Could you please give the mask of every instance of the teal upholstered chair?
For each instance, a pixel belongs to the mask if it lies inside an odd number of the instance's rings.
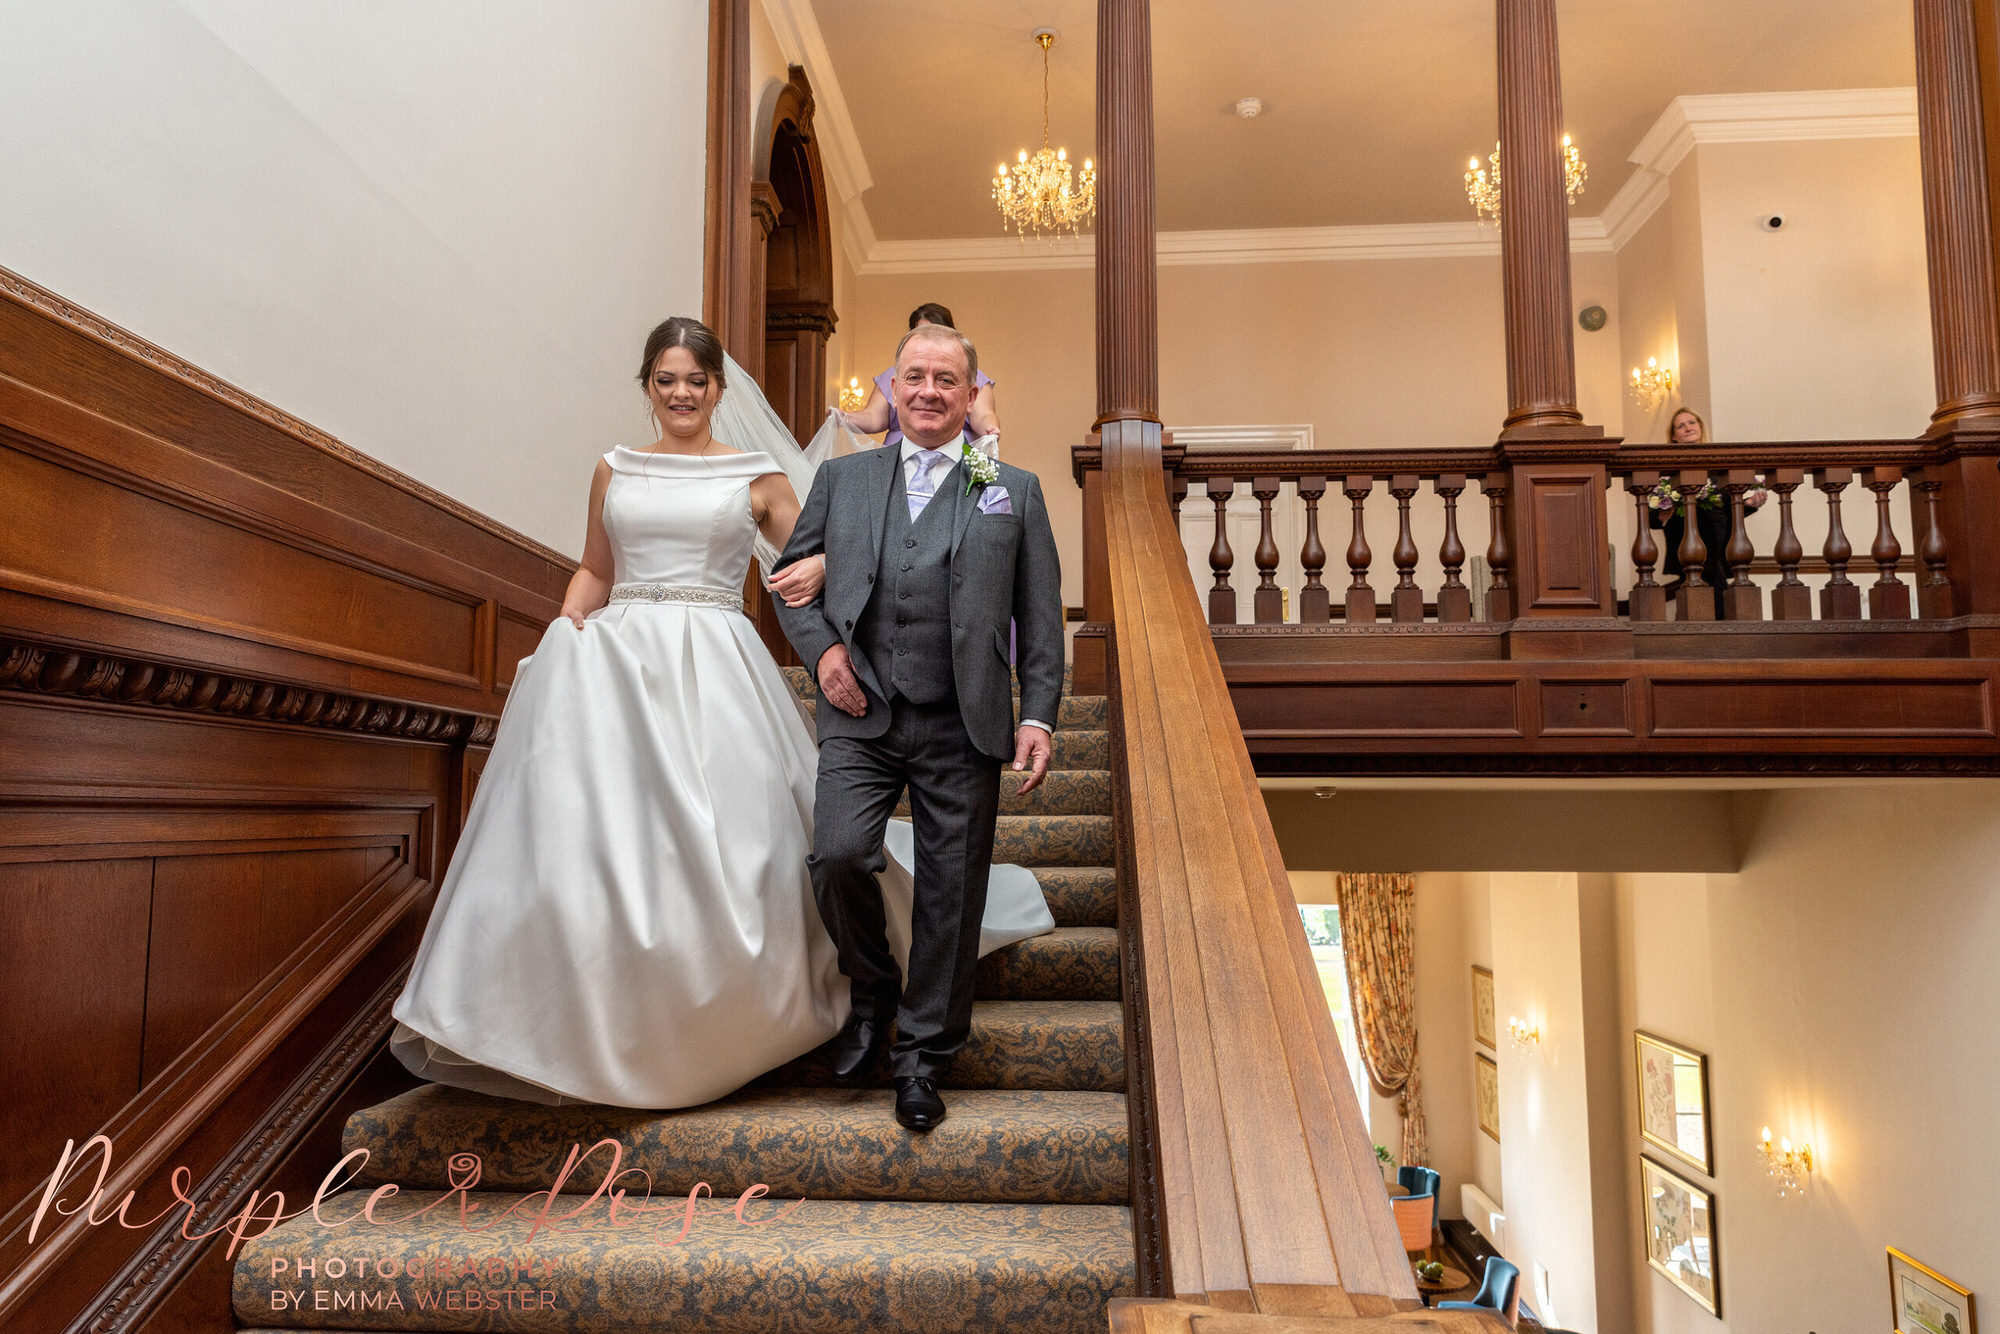
[[[1502,1314],[1512,1326],[1518,1317],[1520,1297],[1519,1288],[1520,1271],[1514,1264],[1497,1256],[1488,1257],[1481,1287],[1471,1301],[1437,1302],[1437,1310],[1486,1311]]]

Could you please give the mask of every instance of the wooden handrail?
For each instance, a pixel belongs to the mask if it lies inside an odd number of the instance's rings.
[[[1133,1036],[1142,1248],[1154,1243],[1159,1294],[1239,1311],[1369,1316],[1413,1309],[1415,1291],[1281,858],[1164,493],[1159,426],[1128,419],[1103,426],[1104,512],[1113,607],[1111,692],[1121,745],[1117,759],[1122,883],[1131,962],[1126,984]]]

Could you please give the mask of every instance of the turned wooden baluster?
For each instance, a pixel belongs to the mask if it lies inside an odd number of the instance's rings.
[[[1665,589],[1655,580],[1654,573],[1660,554],[1660,549],[1654,537],[1651,519],[1653,514],[1652,498],[1662,477],[1658,471],[1639,471],[1628,475],[1626,490],[1634,498],[1636,530],[1631,552],[1636,579],[1629,595],[1629,616],[1632,621],[1654,622],[1667,620]]]
[[[1830,578],[1821,591],[1821,619],[1861,619],[1861,595],[1859,587],[1849,580],[1845,571],[1852,555],[1852,547],[1844,532],[1842,521],[1841,494],[1853,479],[1853,468],[1827,467],[1813,470],[1816,487],[1826,495],[1829,508],[1829,531],[1822,551],[1830,569]]]
[[[1746,494],[1759,486],[1755,471],[1731,469],[1725,473],[1724,490],[1730,508],[1731,532],[1724,553],[1732,575],[1723,592],[1723,617],[1731,621],[1757,621],[1763,618],[1762,590],[1751,580],[1750,567],[1755,558],[1754,545],[1749,536],[1746,522]]]
[[[1877,531],[1869,554],[1878,566],[1878,578],[1868,591],[1868,614],[1871,619],[1908,619],[1911,615],[1911,589],[1897,575],[1903,548],[1894,532],[1890,508],[1891,494],[1903,478],[1902,468],[1894,467],[1870,467],[1864,484],[1875,496],[1877,512]]]
[[[1176,526],[1180,523],[1182,505],[1189,491],[1189,483],[1186,477],[1176,474],[1170,478],[1168,489],[1170,506]]]
[[[1804,481],[1804,470],[1780,468],[1770,471],[1768,486],[1778,499],[1780,527],[1773,549],[1773,556],[1780,568],[1780,581],[1772,590],[1770,615],[1773,620],[1812,620],[1811,592],[1798,577],[1798,567],[1805,553],[1795,528],[1793,514],[1793,493]]]
[[[1923,619],[1944,619],[1952,616],[1954,605],[1953,591],[1946,572],[1947,556],[1946,542],[1937,511],[1938,498],[1943,482],[1931,469],[1912,470],[1909,476],[1914,493],[1921,498],[1924,531],[1917,553],[1926,570],[1917,595],[1919,617]]]
[[[1487,595],[1486,618],[1488,622],[1512,621],[1515,614],[1514,592],[1510,583],[1512,552],[1508,541],[1506,508],[1511,475],[1503,469],[1482,477],[1482,492],[1489,498],[1490,516],[1490,537],[1487,557],[1491,581]]]
[[[1440,623],[1462,623],[1471,621],[1470,591],[1461,581],[1461,570],[1467,555],[1458,531],[1456,512],[1458,499],[1467,485],[1464,474],[1443,474],[1434,482],[1434,491],[1443,499],[1445,507],[1445,530],[1439,553],[1444,578],[1437,597],[1438,619]]]
[[[1284,622],[1283,594],[1276,581],[1276,570],[1281,556],[1273,534],[1272,502],[1281,487],[1277,477],[1255,477],[1252,483],[1252,494],[1258,500],[1260,508],[1260,536],[1254,557],[1259,573],[1259,584],[1253,595],[1253,619],[1260,624]]]
[[[1706,470],[1681,470],[1675,474],[1675,483],[1682,495],[1683,536],[1678,550],[1682,579],[1675,596],[1678,620],[1685,622],[1712,622],[1715,618],[1715,597],[1704,576],[1703,568],[1707,555],[1706,545],[1700,534],[1698,516],[1700,491],[1709,480]]]
[[[1398,539],[1391,555],[1397,571],[1397,582],[1390,596],[1391,620],[1395,623],[1421,623],[1424,619],[1424,597],[1414,578],[1414,571],[1420,554],[1411,530],[1410,501],[1420,486],[1421,480],[1417,475],[1396,474],[1391,476],[1389,489],[1398,506]]]
[[[1351,582],[1345,597],[1345,616],[1348,624],[1371,623],[1377,619],[1377,608],[1374,594],[1367,577],[1372,555],[1365,533],[1364,520],[1365,501],[1372,490],[1374,480],[1373,476],[1349,476],[1344,479],[1343,491],[1352,503],[1352,537],[1346,554],[1351,573]]]
[[[1226,523],[1226,509],[1234,490],[1234,479],[1227,477],[1209,477],[1206,483],[1206,492],[1214,504],[1214,541],[1209,555],[1215,582],[1209,593],[1209,624],[1235,624],[1237,619],[1237,597],[1229,582],[1229,574],[1233,564],[1233,553],[1228,539]]]
[[[1326,478],[1322,476],[1309,476],[1298,479],[1297,490],[1306,507],[1306,535],[1301,551],[1301,558],[1304,580],[1299,599],[1299,624],[1324,624],[1330,621],[1330,591],[1323,585],[1322,576],[1327,555],[1319,534],[1318,504],[1326,488]]]

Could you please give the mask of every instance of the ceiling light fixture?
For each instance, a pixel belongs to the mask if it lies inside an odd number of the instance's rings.
[[[1480,221],[1499,222],[1501,203],[1501,171],[1500,148],[1498,142],[1489,158],[1490,167],[1482,168],[1477,157],[1471,158],[1465,176],[1465,186],[1468,200]],[[1566,199],[1572,205],[1584,190],[1588,168],[1568,135],[1562,137],[1562,154]]]
[[[1042,50],[1044,63],[1044,143],[1032,159],[1024,148],[1012,168],[1003,162],[993,180],[993,197],[1002,217],[1003,230],[1013,230],[1023,236],[1047,234],[1051,240],[1065,230],[1074,235],[1094,218],[1095,172],[1092,162],[1086,158],[1079,178],[1074,180],[1065,149],[1049,147],[1049,81],[1048,52],[1059,36],[1054,28],[1039,28],[1032,37]]]

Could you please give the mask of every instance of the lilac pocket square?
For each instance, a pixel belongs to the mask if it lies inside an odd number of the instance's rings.
[[[997,484],[988,484],[982,491],[978,501],[978,507],[981,513],[1011,515],[1013,511],[1010,494],[1006,488]]]

